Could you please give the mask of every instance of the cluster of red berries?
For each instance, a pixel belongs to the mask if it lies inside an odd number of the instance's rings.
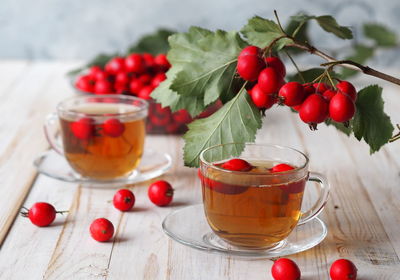
[[[144,99],[150,99],[150,94],[166,77],[165,72],[171,67],[164,53],[156,56],[147,53],[143,54],[133,53],[125,57],[114,57],[105,65],[104,69],[98,66],[92,66],[87,74],[82,75],[77,78],[75,85],[78,89],[88,93],[101,94],[125,94],[134,95]]]
[[[271,271],[274,280],[300,280],[301,276],[301,273],[299,268],[295,262],[289,259],[285,258],[280,258],[274,262]],[[332,263],[330,270],[330,278],[333,280],[357,280],[357,269],[355,265],[349,260],[345,259],[339,259]]]
[[[55,219],[57,213],[63,213],[67,211],[57,211],[51,204],[44,202],[37,202],[26,212],[20,212],[24,217],[28,217],[33,224],[40,227],[44,227],[50,225]],[[151,184],[148,189],[148,197],[152,203],[158,206],[166,206],[171,203],[173,196],[173,187],[166,181],[160,180]],[[98,218],[93,221],[90,226],[90,234],[96,241],[103,242],[110,240],[114,233],[114,227],[112,223],[105,218]],[[115,208],[121,211],[128,211],[132,209],[135,203],[135,197],[131,190],[125,189],[120,189],[115,194],[113,198],[113,204]]]
[[[354,86],[350,83],[346,81],[340,81],[335,85],[336,89],[324,83],[307,83],[303,84],[296,82],[285,82],[286,69],[284,64],[278,57],[272,56],[263,58],[262,50],[255,46],[248,46],[242,50],[238,57],[237,70],[238,74],[244,79],[251,82],[257,83],[248,91],[254,104],[261,109],[270,109],[275,103],[288,106],[299,112],[299,115],[302,121],[310,125],[310,127],[315,128],[317,124],[323,122],[329,118],[340,123],[347,123],[354,115],[356,110],[355,103],[357,96],[357,92]]]

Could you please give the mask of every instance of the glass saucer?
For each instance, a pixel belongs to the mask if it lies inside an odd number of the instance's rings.
[[[87,183],[99,185],[121,184],[132,184],[148,180],[159,176],[165,173],[171,166],[172,161],[170,156],[165,153],[161,153],[150,149],[146,149],[143,155],[140,163],[136,170],[131,173],[127,176],[110,180],[99,180],[83,177],[72,169],[64,157],[53,150],[49,150],[40,155],[34,160],[34,164],[40,173],[62,181],[78,183]]]
[[[228,244],[213,233],[206,220],[202,204],[198,204],[180,209],[169,214],[164,220],[162,226],[165,233],[174,240],[184,245],[200,250],[206,251],[212,253],[219,253],[231,256],[236,256],[246,258],[274,258],[297,253],[307,250],[319,244],[327,236],[327,228],[324,222],[317,217],[307,223],[296,227],[286,240],[283,241],[272,249],[248,249],[236,247]]]

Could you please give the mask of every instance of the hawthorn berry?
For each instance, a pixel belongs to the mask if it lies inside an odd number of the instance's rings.
[[[306,123],[314,125],[322,122],[326,120],[328,116],[329,112],[329,104],[323,96],[319,94],[312,94],[306,98],[304,102],[303,102],[299,111],[299,115],[302,121]]]
[[[276,172],[282,172],[291,170],[296,169],[292,166],[287,164],[281,163],[276,165],[271,168],[271,172],[275,173]]]
[[[111,119],[106,120],[102,126],[103,130],[105,135],[112,137],[118,137],[122,135],[125,130],[125,126],[120,120],[115,118],[111,118]]]
[[[272,107],[276,102],[276,99],[274,95],[272,94],[265,94],[260,88],[258,84],[256,84],[251,90],[250,95],[253,102],[258,108],[263,109],[268,109]]]
[[[261,49],[260,48],[256,46],[251,45],[242,49],[242,50],[239,55],[239,57],[245,56],[248,55],[257,56],[261,57],[262,53]]]
[[[169,204],[172,200],[174,191],[172,187],[168,182],[163,180],[159,180],[151,184],[148,189],[148,196],[151,202],[158,206],[165,206]]]
[[[130,90],[132,93],[137,95],[145,85],[143,83],[140,79],[135,78],[133,79],[132,79],[129,85]]]
[[[108,94],[112,92],[112,85],[109,81],[105,80],[99,80],[95,83],[94,90],[95,94]]]
[[[153,55],[149,53],[143,53],[142,56],[145,63],[146,68],[150,69],[154,67],[156,64],[155,60]]]
[[[149,86],[145,86],[141,88],[137,95],[140,98],[145,99],[147,100],[151,98],[150,96],[154,88],[153,87],[148,85]]]
[[[282,85],[282,78],[274,68],[270,67],[266,67],[265,69],[261,71],[258,77],[258,84],[262,91],[267,94],[272,94],[278,92],[278,91]]]
[[[145,61],[143,58],[140,54],[132,53],[134,54],[129,55],[125,60],[125,66],[128,72],[141,73],[145,72],[146,68]]]
[[[330,89],[330,85],[329,87],[326,83],[319,82],[321,83],[314,83],[313,86],[314,87],[316,92],[321,93],[321,94],[327,90]]]
[[[336,95],[331,98],[329,105],[329,114],[331,119],[337,122],[345,122],[350,120],[354,115],[356,110],[355,105],[352,99],[348,95],[341,93],[337,93]]]
[[[102,68],[100,66],[94,65],[95,66],[91,66],[89,70],[89,75],[94,79],[96,79],[96,74],[100,72],[103,72]]]
[[[39,227],[44,227],[50,225],[55,219],[57,211],[56,210],[53,205],[50,204],[45,202],[37,202],[27,211],[29,212],[21,212],[22,216],[27,217],[28,217],[31,222],[35,225]]]
[[[97,81],[104,80],[108,80],[110,78],[110,74],[105,71],[101,70],[93,74],[94,79]]]
[[[118,84],[127,84],[129,81],[129,75],[125,72],[120,72],[116,74],[115,79],[115,83]]]
[[[80,76],[76,81],[75,86],[79,89],[86,92],[93,92],[94,90],[94,83],[95,83],[92,76],[90,75],[83,75],[85,76]]]
[[[303,85],[297,82],[288,82],[281,87],[278,94],[282,103],[288,106],[294,106],[298,105],[302,103],[305,97],[305,94]]]
[[[135,197],[133,193],[128,189],[119,189],[115,194],[113,198],[113,204],[115,208],[121,211],[127,211],[131,210],[134,205],[135,201]]]
[[[330,270],[330,276],[332,280],[353,280],[357,279],[357,269],[355,265],[349,260],[345,259],[339,259],[332,263]]]
[[[111,74],[116,74],[120,72],[124,71],[125,67],[125,58],[119,57],[118,56],[113,58],[105,65],[105,71]]]
[[[242,55],[240,54],[238,58],[237,69],[238,74],[245,80],[249,81],[253,81],[257,80],[258,76],[262,70],[265,66],[265,63],[261,57],[262,56],[256,55],[252,55],[248,54],[246,55]]]
[[[184,124],[188,123],[192,121],[192,119],[190,115],[187,110],[183,109],[176,111],[172,116],[174,120],[174,121],[179,123]]]
[[[225,162],[220,166],[224,169],[225,169],[233,171],[245,171],[243,172],[249,171],[253,168],[251,164],[248,162],[242,159],[234,158],[235,159],[231,159]]]
[[[301,276],[301,273],[299,268],[295,262],[289,259],[285,258],[281,258],[277,260],[276,260],[273,265],[271,269],[272,277],[273,275],[274,280],[300,280]]]
[[[337,90],[347,95],[355,102],[357,98],[357,92],[355,88],[350,82],[345,81],[341,81],[337,84],[336,85]]]
[[[271,56],[265,58],[265,61],[268,67],[270,67],[274,68],[281,77],[284,78],[286,74],[286,69],[284,64],[279,57]]]
[[[146,85],[150,84],[152,80],[152,76],[148,74],[141,74],[143,75],[139,76],[139,80],[143,82],[142,83]]]
[[[93,119],[87,117],[83,117],[77,121],[75,121],[70,124],[70,128],[72,132],[75,137],[82,140],[86,140],[93,136],[94,134],[94,128],[95,128]]]
[[[337,92],[331,89],[329,89],[325,91],[322,94],[322,95],[329,103],[330,101],[333,97],[334,96],[335,96]]]
[[[114,227],[112,223],[108,220],[104,218],[98,218],[93,221],[90,226],[90,233],[93,239],[97,240],[95,241],[103,242],[107,241],[111,239],[114,233]]]
[[[315,87],[314,89],[313,84],[309,83],[304,83],[306,84],[303,84],[305,95],[305,97],[307,97],[312,94],[315,93]]]
[[[165,73],[160,73],[156,74],[152,79],[151,82],[151,86],[155,87],[154,88],[159,86],[159,84],[167,78]]]
[[[154,59],[155,64],[161,68],[164,71],[168,70],[171,66],[165,54],[158,54]]]

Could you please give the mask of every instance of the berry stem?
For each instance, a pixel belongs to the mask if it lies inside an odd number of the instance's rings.
[[[369,67],[370,66],[365,66],[359,63],[349,60],[338,60],[331,56],[319,50],[313,46],[308,43],[302,43],[297,41],[292,37],[289,38],[293,40],[293,43],[286,46],[291,47],[295,47],[306,51],[312,54],[319,56],[329,62],[321,64],[321,66],[334,66],[338,65],[349,69],[358,71],[362,72],[367,75],[373,76],[387,81],[395,84],[400,85],[400,79],[394,77]]]
[[[291,55],[290,55],[288,51],[284,50],[285,53],[289,58],[296,69],[303,83],[307,83],[306,82],[303,75],[302,74],[298,66]]]
[[[333,88],[336,89],[335,85],[329,72],[329,68],[330,69],[329,67],[326,72],[328,78]]]
[[[283,28],[280,21],[276,10],[274,10],[274,14],[277,21],[278,25],[280,29],[283,34],[287,34],[286,33]]]

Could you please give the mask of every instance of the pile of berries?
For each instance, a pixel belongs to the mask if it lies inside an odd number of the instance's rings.
[[[248,91],[252,100],[257,107],[264,110],[271,108],[275,103],[288,106],[299,112],[299,115],[302,121],[310,125],[311,129],[316,129],[316,125],[328,119],[332,119],[333,121],[346,124],[354,115],[356,110],[355,103],[357,96],[357,92],[354,86],[350,83],[346,81],[340,81],[333,87],[323,83],[307,83],[303,84],[296,82],[285,82],[286,69],[284,64],[279,58],[274,56],[264,57],[261,49],[255,46],[248,46],[242,50],[238,57],[237,70],[238,73],[243,79],[256,84]]]
[[[21,215],[28,218],[35,226],[42,227],[49,226],[55,219],[57,213],[62,214],[69,211],[56,211],[53,205],[45,202],[37,202],[29,209],[23,207],[24,211]],[[160,180],[151,184],[148,189],[148,197],[152,203],[158,206],[166,206],[170,204],[173,198],[174,191],[171,185],[166,181]],[[107,218],[97,218],[91,224],[89,230],[93,239],[100,242],[104,242],[110,240],[114,233],[114,226]],[[132,191],[128,189],[120,189],[115,194],[113,198],[113,204],[115,208],[123,212],[131,210],[135,203],[135,197]]]
[[[159,104],[155,103],[150,96],[152,92],[160,83],[166,79],[166,73],[171,66],[167,59],[165,54],[160,54],[156,56],[146,53],[143,54],[133,53],[125,57],[114,57],[105,65],[104,69],[99,66],[92,66],[85,74],[78,76],[75,82],[75,87],[80,91],[91,94],[123,94],[136,96],[150,101],[148,122],[146,129],[148,133],[177,134],[187,131],[187,124],[193,120],[186,110],[181,110],[173,114],[168,107],[164,108]]]

